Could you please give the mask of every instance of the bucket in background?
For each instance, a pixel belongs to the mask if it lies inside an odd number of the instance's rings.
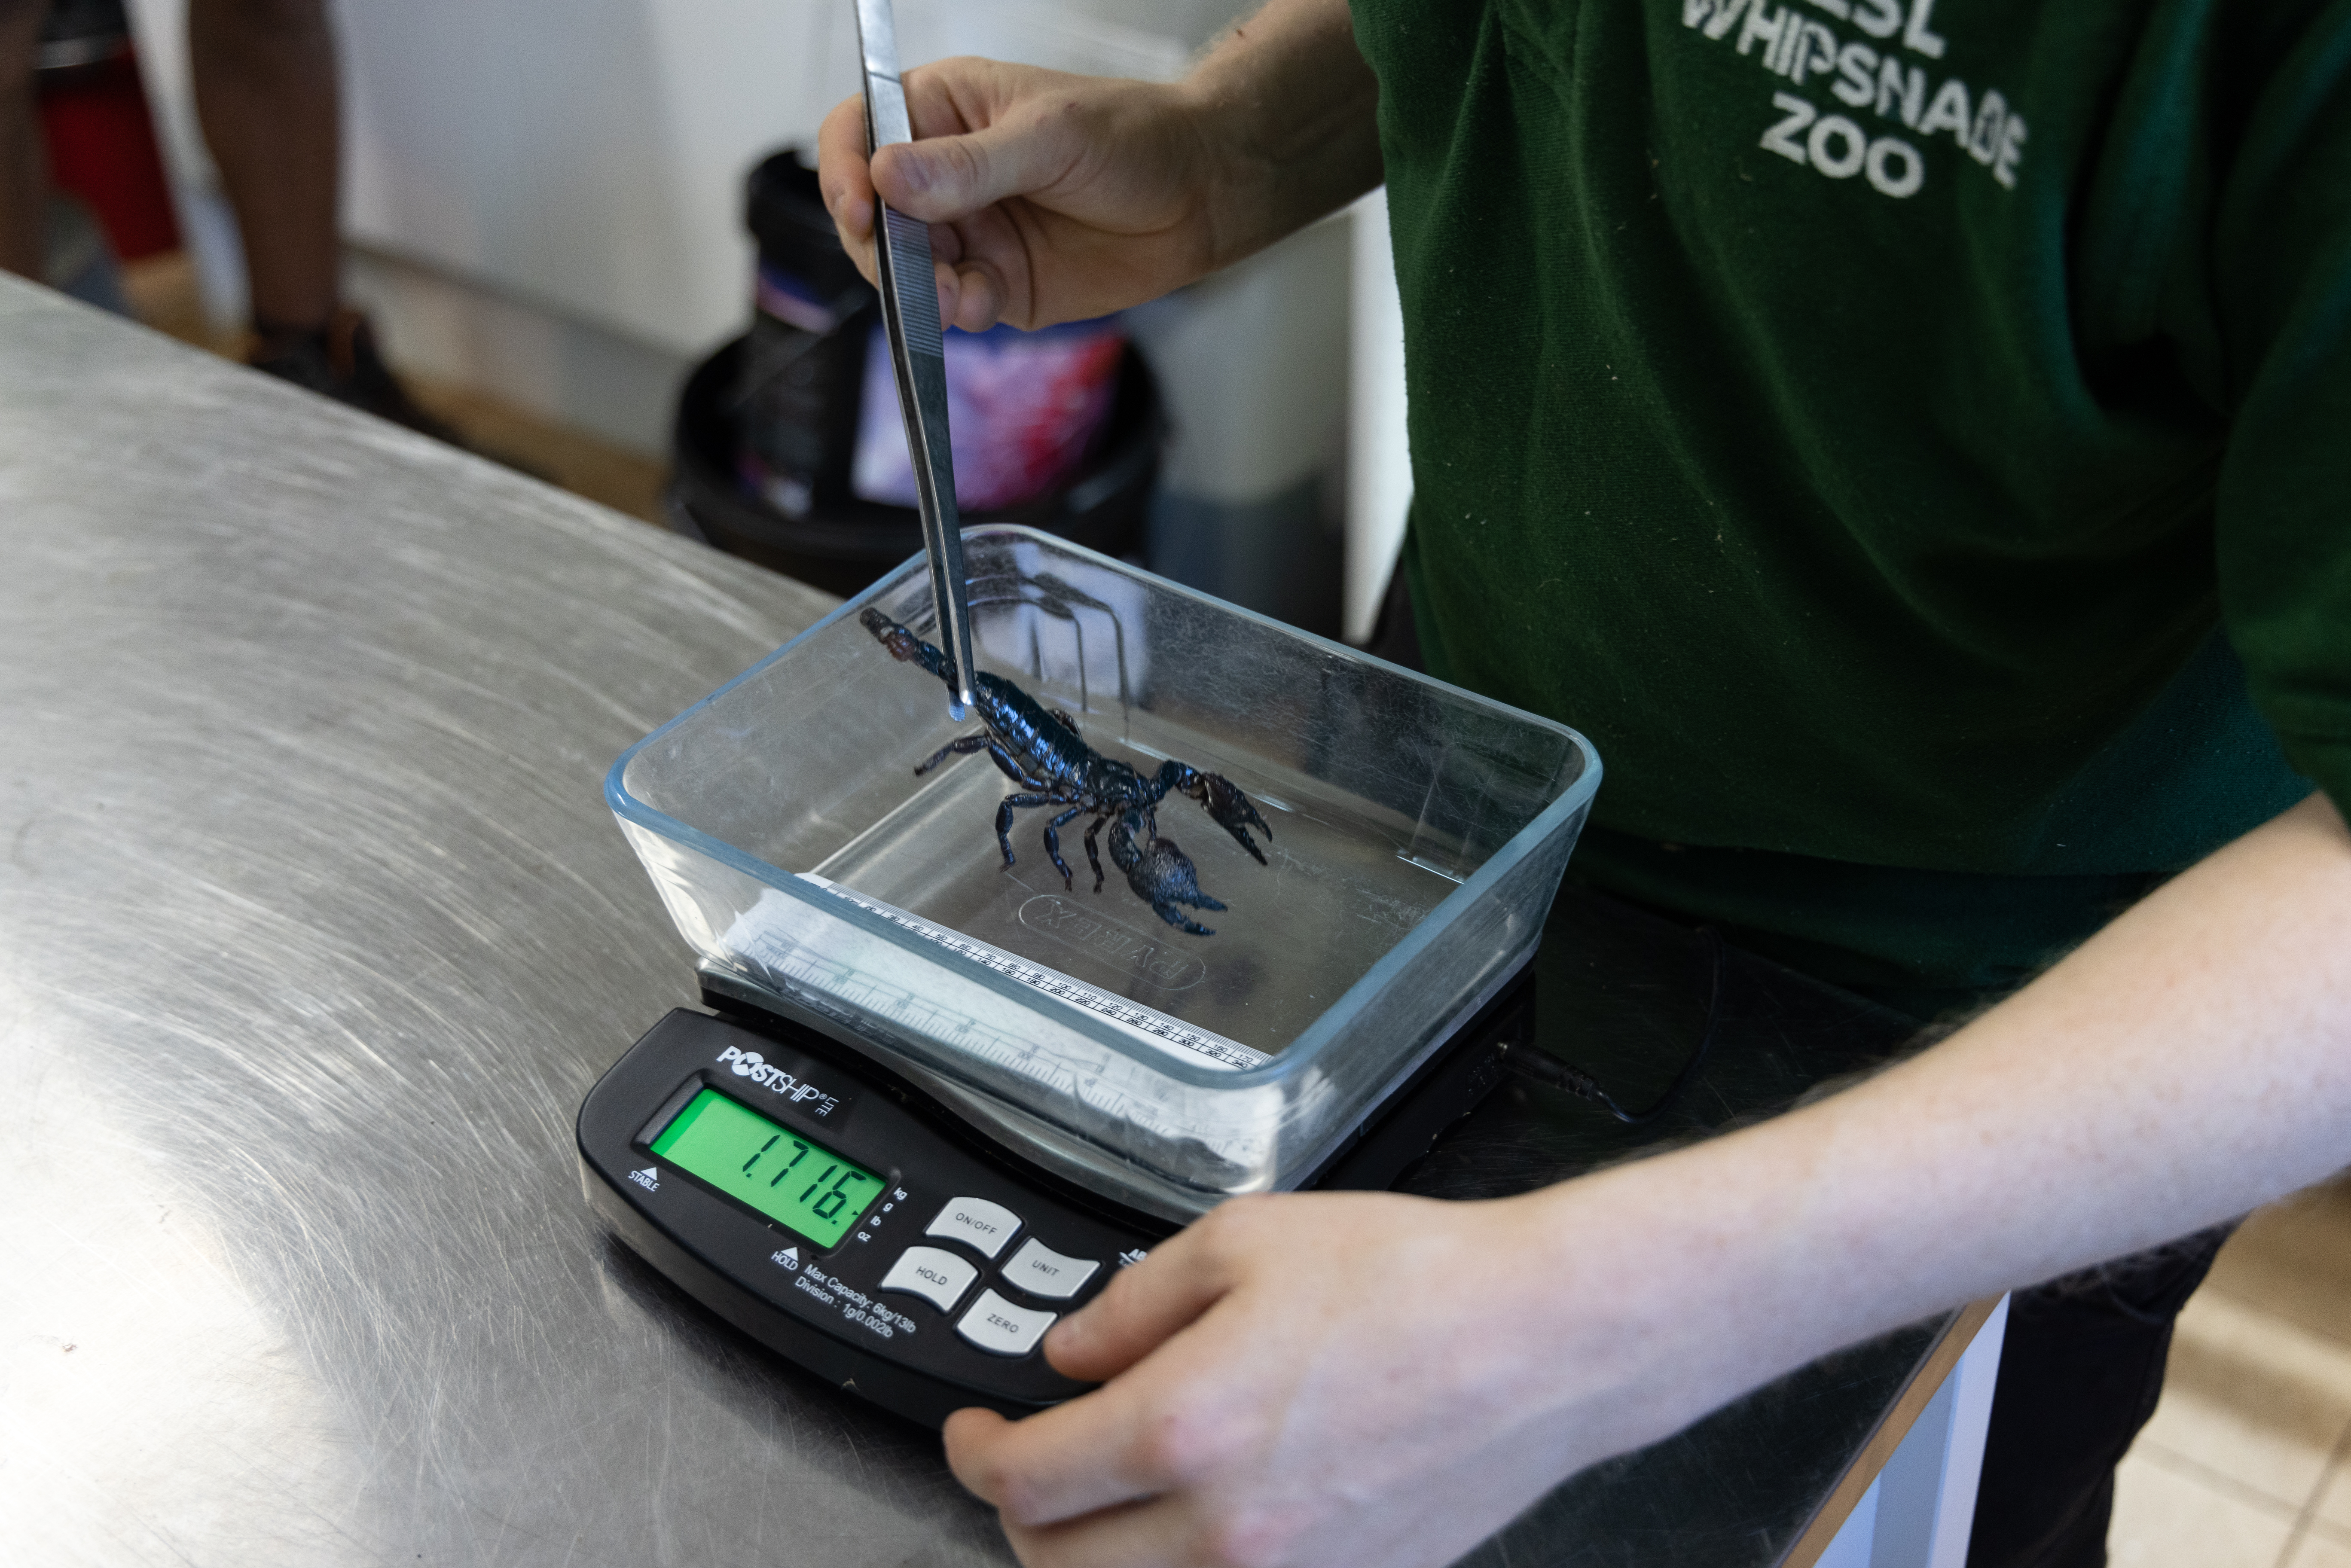
[[[880,323],[878,298],[840,245],[815,174],[788,151],[770,156],[753,170],[747,185],[746,223],[757,245],[752,320],[739,356],[734,400],[739,409],[735,467],[746,489],[788,517],[803,517],[849,498],[866,364],[865,340]]]
[[[922,530],[878,298],[842,250],[810,167],[787,150],[751,170],[745,219],[759,246],[750,329],[695,368],[678,401],[667,508],[676,530],[845,596],[922,549]],[[1141,552],[1165,434],[1159,389],[1117,317],[1038,331],[947,331],[947,397],[955,423],[955,488],[967,522],[1019,522],[1114,556]]]
[[[674,432],[674,470],[665,503],[674,528],[838,593],[853,593],[922,548],[911,471],[876,297],[840,246],[812,171],[789,150],[763,161],[748,180],[746,220],[758,246],[751,329],[695,369],[682,394]],[[967,522],[1009,521],[1038,528],[1117,557],[1141,549],[1165,432],[1157,385],[1119,319],[1111,318],[1027,333],[1005,327],[981,335],[948,331],[946,350],[958,500]]]
[[[1115,317],[1028,331],[1002,326],[977,335],[951,331],[946,336],[946,375],[956,497],[962,510],[986,511],[1022,506],[1063,486],[1082,464],[1107,420],[1128,339]],[[855,493],[865,500],[904,507],[915,505],[915,480],[891,371],[886,334],[877,327],[869,333],[858,442],[852,479]]]

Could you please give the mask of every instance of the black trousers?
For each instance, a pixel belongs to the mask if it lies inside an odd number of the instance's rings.
[[[1969,1557],[1969,1568],[2102,1568],[2113,1501],[2115,1467],[2152,1413],[2159,1395],[2175,1320],[2234,1226],[2226,1226],[2015,1294],[1996,1386]]]
[[[2116,1466],[2153,1412],[2159,1396],[2175,1318],[2208,1271],[2232,1224],[2016,1293],[2011,1302],[1970,1541],[1968,1568],[2104,1568]],[[1371,652],[1409,668],[1424,669],[1404,572],[1397,570],[1371,642]]]

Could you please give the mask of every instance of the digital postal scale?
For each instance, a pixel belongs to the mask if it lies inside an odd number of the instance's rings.
[[[631,1248],[716,1314],[808,1371],[896,1413],[935,1427],[956,1408],[979,1405],[1018,1417],[1085,1391],[1050,1368],[1039,1347],[1045,1332],[1176,1228],[1167,1220],[1123,1208],[1029,1164],[922,1092],[823,1034],[727,996],[706,972],[704,999],[716,1013],[674,1009],[645,1034],[590,1092],[578,1116],[578,1149],[590,1203]],[[1504,1052],[1528,1039],[1533,988],[1523,973],[1303,1186],[1384,1189],[1500,1081]]]
[[[578,1114],[578,1153],[589,1201],[629,1246],[719,1316],[817,1375],[921,1423],[974,1405],[1018,1416],[1083,1392],[1045,1363],[1044,1334],[1162,1239],[1230,1195],[1311,1187],[1384,1189],[1490,1090],[1532,1021],[1528,965],[1601,773],[1596,753],[1574,731],[1316,638],[1028,528],[957,527],[942,336],[926,228],[883,207],[876,226],[882,300],[925,535],[925,552],[626,752],[608,779],[607,800],[699,962],[705,1012],[671,1011],[590,1090]],[[1030,836],[1016,867],[987,828],[1006,785],[989,760],[966,734],[982,660],[1134,768],[1184,757],[1264,809],[1270,859],[1253,862],[1178,794],[1162,802],[1158,831],[1181,838],[1225,899],[1214,931],[1172,931],[1123,888],[1043,872]],[[856,0],[871,146],[911,140],[887,0]],[[875,618],[935,642],[948,687],[876,641]]]

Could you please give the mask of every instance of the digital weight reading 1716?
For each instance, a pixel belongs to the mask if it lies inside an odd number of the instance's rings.
[[[653,1153],[687,1174],[785,1226],[826,1250],[839,1243],[883,1186],[882,1178],[814,1142],[797,1134],[713,1089],[704,1088],[650,1145]]]

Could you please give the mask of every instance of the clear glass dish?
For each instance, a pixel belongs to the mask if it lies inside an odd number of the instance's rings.
[[[1016,811],[1008,869],[995,837],[996,803],[1016,789],[985,754],[953,756],[925,778],[914,766],[977,724],[951,720],[942,681],[893,656],[858,620],[869,604],[928,636],[933,611],[922,561],[910,562],[623,754],[608,777],[607,799],[688,944],[723,984],[879,1058],[1030,1159],[1143,1211],[1186,1220],[1233,1194],[1297,1186],[1530,956],[1602,772],[1596,753],[1575,731],[1394,666],[1028,529],[996,526],[964,536],[980,664],[1076,719],[1088,745],[1151,774],[1169,756],[1239,785],[1271,826],[1260,866],[1189,798],[1172,793],[1157,808],[1158,832],[1181,846],[1224,911],[1191,911],[1215,935],[1190,936],[1163,923],[1104,856],[1101,891],[1084,855],[1085,816],[1061,831],[1071,883],[1050,865],[1040,835],[1055,809]]]

